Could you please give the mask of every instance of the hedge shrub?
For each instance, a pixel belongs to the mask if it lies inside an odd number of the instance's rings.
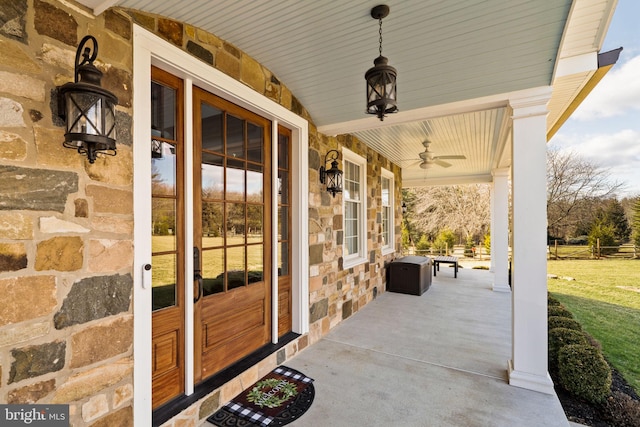
[[[566,317],[556,316],[550,316],[548,319],[548,329],[549,331],[556,328],[565,328],[580,331],[582,330],[580,323],[575,320]]]
[[[548,294],[548,306],[556,306],[561,305],[560,301],[555,298],[550,294]]]
[[[548,306],[548,316],[554,316],[565,317],[570,319],[574,318],[572,313],[563,306],[561,305],[558,305],[554,306]]]
[[[561,348],[567,345],[579,344],[584,345],[588,344],[588,341],[585,335],[581,331],[565,328],[554,328],[549,331],[548,340],[548,362],[549,370],[552,376],[557,376],[558,370],[558,353]]]
[[[571,393],[588,401],[594,403],[603,403],[609,395],[612,381],[611,370],[604,358],[599,350],[589,345],[572,344],[564,346],[559,350],[558,357],[560,385]]]

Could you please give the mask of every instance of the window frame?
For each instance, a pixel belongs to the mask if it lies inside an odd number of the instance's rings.
[[[343,215],[343,242],[342,246],[343,252],[343,268],[349,268],[367,262],[367,190],[366,173],[367,163],[365,158],[343,147],[342,152],[342,165],[344,173],[343,180],[343,199],[342,203]],[[353,202],[358,203],[358,215],[360,220],[356,227],[358,240],[358,252],[353,254],[345,255],[347,253],[346,228],[347,219],[346,214],[346,203]],[[356,201],[347,198],[346,184],[347,178],[347,162],[359,166],[358,182],[360,185],[360,200]]]
[[[381,237],[384,237],[384,210],[385,206],[389,208],[389,215],[388,222],[389,228],[388,237],[388,241],[383,244],[381,251],[383,255],[386,255],[395,252],[394,245],[395,247],[395,187],[394,174],[387,169],[381,168],[380,184],[381,192],[381,200],[380,204],[381,208],[381,220],[382,222]],[[385,205],[382,197],[383,183],[383,179],[387,179],[389,182],[389,204]]]

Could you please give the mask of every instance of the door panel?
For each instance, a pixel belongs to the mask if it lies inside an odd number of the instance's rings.
[[[292,330],[292,308],[291,254],[291,184],[290,173],[291,131],[280,126],[278,132],[278,246],[278,336],[281,336]]]
[[[150,145],[152,164],[151,188],[152,194],[151,214],[152,218],[152,308],[152,406],[156,408],[184,392],[184,249],[184,222],[181,214],[184,210],[182,170],[183,152],[183,129],[182,122],[183,84],[182,80],[154,67],[152,71],[152,95],[151,104],[152,140]]]
[[[194,170],[194,244],[201,252],[204,297],[195,304],[196,381],[203,380],[270,342],[271,296],[271,274],[267,266],[271,265],[270,237],[270,184],[270,159],[262,153],[270,153],[270,122],[237,106],[198,88],[194,88],[193,96],[194,126],[194,164],[200,164]]]

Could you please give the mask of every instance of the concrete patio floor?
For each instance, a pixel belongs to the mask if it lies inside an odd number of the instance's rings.
[[[332,330],[328,335],[286,363],[315,379],[315,399],[310,410],[290,426],[334,427],[375,426],[470,426],[513,427],[570,426],[557,397],[510,386],[507,382],[507,362],[511,355],[511,294],[492,291],[493,274],[485,270],[460,269],[456,280],[451,269],[443,267],[428,291],[421,296],[417,296],[386,292]]]

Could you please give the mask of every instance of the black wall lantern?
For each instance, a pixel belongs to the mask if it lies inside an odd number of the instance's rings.
[[[371,16],[375,19],[379,19],[379,55],[374,61],[374,67],[369,69],[365,74],[367,86],[367,106],[366,113],[377,115],[381,122],[384,118],[386,113],[397,113],[397,96],[396,83],[397,73],[396,69],[388,64],[388,59],[382,55],[382,19],[389,14],[389,7],[386,5],[378,5],[371,10]]]
[[[338,160],[339,154],[337,150],[331,150],[327,152],[324,161],[325,166],[329,160],[331,163],[331,168],[326,170],[324,165],[320,167],[320,181],[322,184],[326,184],[326,191],[332,193],[333,197],[338,193],[342,193],[342,176],[343,172],[338,168]]]
[[[402,207],[402,213],[405,214],[407,213],[408,208],[405,202],[403,200],[402,204],[401,209]]]
[[[102,72],[95,67],[93,63],[98,53],[98,45],[96,39],[89,35],[82,39],[76,53],[74,82],[66,84],[60,87],[60,103],[59,114],[66,122],[66,127],[64,147],[75,149],[82,155],[86,155],[90,163],[94,163],[97,153],[116,155],[115,107],[119,101],[115,95],[101,87]],[[84,46],[88,41],[92,41],[93,49]]]

